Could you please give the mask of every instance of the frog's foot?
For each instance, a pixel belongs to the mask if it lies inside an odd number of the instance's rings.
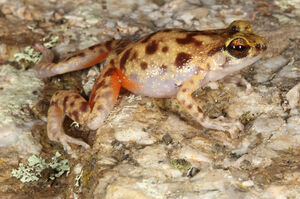
[[[62,133],[59,134],[55,139],[51,139],[49,135],[48,133],[48,135],[50,139],[50,140],[54,141],[59,142],[63,145],[64,148],[69,154],[72,153],[72,149],[70,145],[69,144],[69,143],[82,146],[83,147],[88,150],[89,148],[90,150],[90,146],[86,143],[85,142],[67,135],[68,134],[66,134],[62,132]]]
[[[48,136],[51,141],[56,141],[61,143],[67,151],[69,154],[73,151],[68,143],[72,143],[78,145],[80,145],[87,149],[91,148],[88,144],[78,139],[74,138],[65,134],[62,128],[62,123],[64,119],[64,115],[61,108],[57,105],[59,103],[57,102],[53,102],[53,100],[48,110],[47,132]],[[72,96],[69,98],[72,99]]]
[[[251,93],[253,90],[250,83],[244,78],[243,77],[235,76],[228,76],[224,78],[224,82],[239,84],[246,86],[246,93],[247,95],[251,94]]]
[[[244,128],[244,126],[238,121],[231,121],[227,119],[222,116],[219,117],[215,119],[211,119],[201,122],[201,125],[205,127],[206,128],[214,129],[224,131],[230,132],[229,133],[231,137],[232,138],[237,138],[238,136],[238,132],[243,130]]]

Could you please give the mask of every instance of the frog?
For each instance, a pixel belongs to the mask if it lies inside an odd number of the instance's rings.
[[[259,60],[264,55],[267,48],[267,42],[265,38],[254,33],[248,21],[235,20],[228,27],[220,29],[204,30],[188,30],[177,28],[159,30],[135,40],[127,39],[113,39],[100,43],[79,51],[57,63],[53,62],[53,52],[39,44],[35,44],[35,49],[42,53],[42,59],[34,68],[38,78],[47,78],[57,75],[88,68],[105,60],[104,67],[91,90],[89,100],[87,100],[75,91],[60,90],[53,94],[48,111],[47,120],[47,134],[50,140],[61,143],[68,152],[72,150],[69,144],[74,144],[89,149],[90,145],[78,138],[74,138],[66,134],[62,127],[63,122],[66,115],[77,123],[91,130],[96,130],[103,124],[118,98],[121,87],[137,95],[155,98],[176,98],[183,109],[205,128],[229,133],[231,138],[238,138],[238,132],[243,131],[243,125],[238,121],[221,116],[217,118],[209,118],[192,96],[195,91],[211,82],[217,81],[237,72]]]

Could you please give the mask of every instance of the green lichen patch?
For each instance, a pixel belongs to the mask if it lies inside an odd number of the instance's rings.
[[[44,43],[43,46],[47,48],[51,48],[54,47],[59,39],[59,36],[50,36],[46,37],[42,39]]]
[[[28,163],[26,167],[23,163],[20,163],[18,169],[13,169],[11,173],[12,173],[12,176],[16,177],[18,180],[19,178],[22,183],[27,182],[38,181],[42,176],[43,171],[48,170],[46,169],[51,169],[55,172],[51,172],[51,174],[47,177],[51,180],[53,180],[61,176],[65,173],[68,175],[70,170],[69,163],[67,159],[63,159],[61,160],[58,158],[62,155],[58,152],[56,152],[55,156],[51,158],[51,162],[46,162],[43,158],[32,155],[32,156],[28,158]]]
[[[41,52],[35,51],[31,46],[27,46],[26,48],[25,46],[24,52],[20,53],[17,53],[13,56],[15,57],[17,62],[25,69],[30,66],[30,65],[35,64],[39,62],[41,58]]]
[[[188,161],[184,159],[172,159],[174,160],[170,160],[170,163],[173,167],[183,171],[187,171],[192,168],[192,164]]]

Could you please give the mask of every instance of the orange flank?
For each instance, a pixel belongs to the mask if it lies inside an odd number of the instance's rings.
[[[117,69],[117,73],[119,78],[121,82],[121,86],[134,93],[138,93],[140,91],[140,87],[137,82],[135,82],[129,79],[129,77],[122,74],[121,70]]]
[[[101,89],[101,86],[98,86],[103,82],[105,82],[109,84],[112,91],[113,99],[112,98],[113,101],[117,100],[121,86],[132,92],[139,92],[140,90],[140,88],[137,83],[129,79],[129,77],[123,75],[121,71],[122,70],[116,69],[111,73],[111,75],[106,77],[100,76],[99,77],[96,81],[96,82],[90,94],[89,103],[90,108],[92,109],[95,103],[95,100],[97,89]]]

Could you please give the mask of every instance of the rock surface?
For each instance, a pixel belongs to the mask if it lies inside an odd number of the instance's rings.
[[[0,0],[0,155],[0,198],[80,198],[133,199],[218,198],[222,199],[255,198],[271,199],[276,198],[300,198],[300,114],[300,60],[299,51],[300,41],[299,0],[252,1],[237,1],[155,0],[105,0],[101,1],[91,0],[58,0],[44,1],[40,0],[16,1]],[[166,106],[169,102],[134,95],[124,91],[120,96],[114,109],[103,126],[94,132],[76,128],[68,118],[64,123],[64,128],[67,133],[75,137],[80,137],[93,147],[88,151],[76,146],[71,146],[74,152],[70,155],[65,152],[60,144],[49,141],[46,135],[46,114],[51,96],[58,89],[75,89],[82,93],[88,94],[95,79],[103,67],[103,62],[90,69],[52,78],[43,82],[36,78],[32,67],[34,59],[33,55],[21,57],[17,65],[15,53],[37,42],[48,43],[58,58],[62,58],[75,51],[112,38],[132,37],[136,38],[162,28],[178,27],[192,30],[200,29],[223,28],[235,19],[245,19],[250,21],[255,32],[268,38],[268,52],[263,59],[243,70],[240,74],[252,85],[252,89],[248,94],[245,87],[221,81],[212,83],[196,93],[195,98],[211,117],[216,117],[226,113],[226,117],[238,119],[245,125],[245,129],[237,139],[230,139],[226,133],[207,129],[190,120],[189,116],[177,110],[171,110]],[[70,173],[57,177],[58,167],[43,170],[36,181],[24,183],[12,175],[12,170],[18,168],[22,162],[27,174],[31,175],[29,158],[34,154],[50,163],[58,150],[63,155],[58,158],[70,166]]]

